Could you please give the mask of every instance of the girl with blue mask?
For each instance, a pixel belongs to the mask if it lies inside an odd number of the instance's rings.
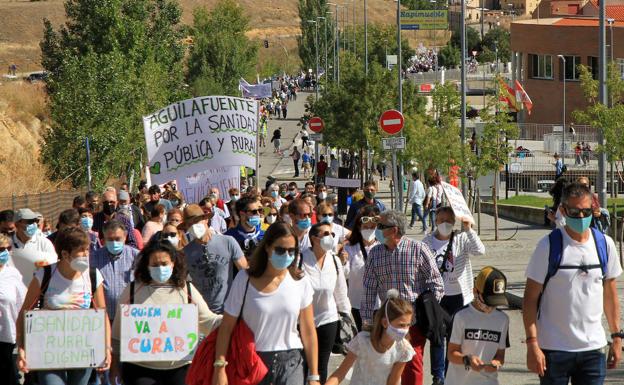
[[[232,338],[232,331],[238,319],[246,323],[253,333],[258,354],[269,370],[261,384],[299,385],[304,384],[319,385],[317,346],[312,303],[313,293],[310,280],[297,269],[299,250],[297,236],[291,226],[283,222],[277,222],[270,226],[249,261],[250,265],[248,270],[239,271],[235,278],[224,307],[224,314],[217,341],[214,365],[213,383],[222,384],[227,383],[226,366],[226,354]],[[304,360],[308,363],[308,370],[304,372]]]

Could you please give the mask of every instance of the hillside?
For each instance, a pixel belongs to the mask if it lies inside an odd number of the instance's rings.
[[[53,0],[34,2],[23,0],[14,1],[0,0],[0,14],[2,18],[0,25],[0,73],[4,73],[10,64],[17,63],[19,72],[28,72],[40,69],[40,61],[39,42],[42,36],[42,18],[49,18],[56,27],[64,21],[64,0]],[[252,38],[273,40],[270,49],[260,51],[261,59],[283,54],[285,48],[296,56],[296,36],[300,33],[297,8],[298,0],[274,0],[268,3],[263,3],[253,0],[239,0],[240,4],[246,9],[254,27],[248,35]],[[369,0],[369,19],[371,23],[393,23],[395,19],[395,2],[387,0]],[[180,0],[183,11],[183,23],[192,23],[192,10],[199,6],[213,7],[217,0]],[[361,3],[355,13],[358,24],[363,23],[363,7]],[[258,4],[266,4],[259,10]],[[352,19],[352,11],[350,11],[349,23]]]

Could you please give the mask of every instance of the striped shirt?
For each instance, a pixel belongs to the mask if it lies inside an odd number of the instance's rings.
[[[118,299],[128,284],[134,279],[133,276],[135,259],[139,251],[131,246],[124,245],[123,251],[117,256],[110,254],[105,246],[90,254],[90,266],[98,269],[101,273],[104,279],[104,293],[108,315],[111,321],[114,319],[117,307]]]
[[[361,308],[362,322],[371,323],[378,295],[382,302],[386,299],[387,291],[391,289],[398,289],[401,298],[413,304],[419,295],[429,290],[440,300],[443,295],[443,281],[436,264],[434,255],[429,247],[420,242],[403,237],[394,250],[390,250],[384,245],[377,245],[371,249],[365,268],[363,283],[365,294]]]

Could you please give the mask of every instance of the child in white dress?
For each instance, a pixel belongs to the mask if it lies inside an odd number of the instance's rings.
[[[347,346],[348,353],[341,365],[327,380],[326,385],[337,385],[343,380],[350,369],[354,367],[351,384],[366,385],[399,385],[402,373],[407,362],[411,361],[415,351],[406,339],[412,320],[413,308],[410,303],[399,298],[398,290],[393,289],[388,291],[387,299],[375,315],[372,332],[361,331]]]

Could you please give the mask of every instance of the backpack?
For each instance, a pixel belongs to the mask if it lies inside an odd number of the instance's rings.
[[[608,259],[607,245],[605,235],[596,228],[590,227],[599,259],[600,264],[575,266],[571,265],[561,265],[563,248],[563,239],[562,230],[558,228],[552,231],[549,235],[549,245],[548,268],[546,276],[542,285],[542,290],[538,299],[538,319],[539,317],[539,310],[542,296],[550,279],[556,274],[559,269],[579,269],[586,272],[591,269],[600,268],[604,280]]]
[[[48,288],[52,275],[52,269],[50,265],[46,265],[44,268],[44,275],[41,283],[39,299],[36,303],[35,308],[42,309],[44,305],[44,298]],[[95,267],[89,267],[89,275],[91,283],[91,295],[92,295],[90,308],[94,308],[93,296],[97,288],[96,287],[97,280],[96,269]]]

